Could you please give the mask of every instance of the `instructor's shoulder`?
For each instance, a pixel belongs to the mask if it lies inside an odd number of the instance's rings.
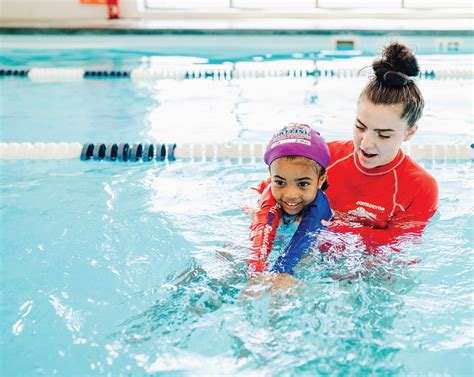
[[[353,143],[350,139],[349,141],[333,141],[328,143],[328,147],[330,152],[330,157],[331,163],[337,160],[350,154],[354,151],[354,147]]]
[[[430,193],[435,196],[437,196],[438,190],[438,184],[435,178],[423,167],[415,161],[408,156],[406,156],[404,162],[401,167],[402,170],[398,174],[400,178],[406,181],[412,189],[416,189],[421,193]]]

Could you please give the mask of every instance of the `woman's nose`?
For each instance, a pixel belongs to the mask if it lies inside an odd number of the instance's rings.
[[[364,149],[369,149],[373,147],[374,145],[374,139],[370,132],[367,132],[362,136],[361,145]]]

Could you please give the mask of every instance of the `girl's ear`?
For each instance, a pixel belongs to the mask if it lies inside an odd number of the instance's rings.
[[[327,178],[327,172],[325,171],[324,173],[320,175],[318,182],[318,189],[321,189],[323,185]]]
[[[418,126],[416,123],[412,128],[408,130],[405,134],[403,141],[407,141],[411,139],[415,134],[418,128]]]

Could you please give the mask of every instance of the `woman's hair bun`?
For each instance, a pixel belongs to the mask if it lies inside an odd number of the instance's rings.
[[[393,42],[385,48],[382,53],[381,58],[375,60],[372,64],[377,80],[391,87],[401,87],[412,81],[410,78],[419,74],[419,68],[417,60],[412,51],[406,46],[398,42]]]

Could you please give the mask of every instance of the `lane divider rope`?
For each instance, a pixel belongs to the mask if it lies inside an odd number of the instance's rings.
[[[323,69],[309,68],[305,65],[301,67],[269,66],[260,67],[244,66],[236,66],[225,64],[202,64],[204,65],[181,66],[166,66],[146,69],[140,68],[129,70],[96,70],[77,68],[0,68],[0,78],[27,78],[35,82],[59,82],[80,81],[86,79],[128,79],[140,81],[146,80],[173,79],[181,80],[190,79],[207,79],[222,80],[256,78],[285,77],[301,78],[308,77],[349,78],[359,77],[366,74],[357,69],[350,68],[340,69]],[[425,70],[420,73],[419,78],[428,79],[474,79],[474,70],[470,68],[448,69]]]
[[[84,160],[134,162],[142,161],[147,162],[154,160],[159,161],[191,158],[197,160],[226,159],[251,160],[261,160],[264,152],[265,144],[238,143],[220,144],[181,144],[169,143],[165,144],[157,143],[24,143],[0,143],[0,160],[54,160],[77,159]],[[466,161],[474,159],[474,144],[404,144],[402,148],[407,154],[416,160],[443,161]]]

